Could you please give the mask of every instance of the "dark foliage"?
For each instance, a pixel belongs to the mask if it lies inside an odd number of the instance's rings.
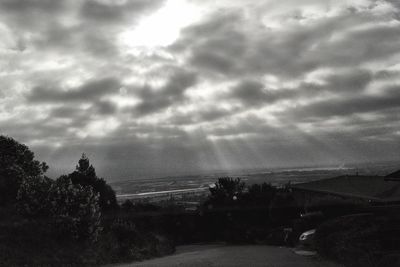
[[[126,219],[118,219],[111,225],[109,230],[103,234],[100,240],[101,251],[103,252],[103,261],[108,262],[118,262],[140,260],[147,259],[153,257],[161,256],[173,253],[175,249],[174,245],[168,239],[161,235],[139,229],[130,221]]]
[[[246,187],[244,182],[239,179],[234,179],[227,177],[219,178],[215,186],[210,188],[210,197],[204,202],[200,216],[197,220],[202,222],[200,229],[203,238],[207,237],[214,241],[225,241],[233,243],[261,243],[265,242],[270,234],[271,224],[269,213],[269,207],[277,192],[277,188],[266,183],[260,185],[256,184]]]
[[[46,163],[38,161],[34,159],[34,153],[25,145],[19,143],[10,137],[0,136],[0,205],[3,205],[14,202],[20,185],[24,177],[30,177],[41,176],[47,171],[48,167]]]
[[[302,209],[296,201],[289,187],[285,187],[277,191],[272,200],[270,204],[269,210],[270,218],[273,224],[278,225],[285,225],[287,226],[291,224],[294,219],[298,218],[300,213]]]
[[[254,184],[248,187],[248,191],[247,196],[248,201],[254,205],[259,205],[266,206],[268,207],[273,199],[277,191],[276,187],[275,187],[270,184],[263,182],[265,183],[259,184]]]
[[[149,203],[144,203],[138,202],[140,203],[134,203],[130,200],[125,200],[121,205],[121,209],[126,212],[140,212],[138,213],[145,212],[156,212],[161,211],[162,208],[159,206]]]
[[[82,241],[96,241],[100,231],[101,215],[98,198],[98,194],[89,186],[74,185],[68,176],[62,176],[54,182],[49,191],[48,199],[50,207],[52,227],[55,229],[55,233],[61,238]]]
[[[93,266],[96,262],[96,253],[91,245],[81,242],[74,242],[54,237],[53,229],[49,227],[48,221],[44,220],[20,220],[15,222],[0,225],[0,234],[1,238],[0,247],[0,266],[89,266]]]
[[[49,193],[54,181],[46,177],[40,176],[36,176],[34,177],[26,177],[23,179],[17,195],[17,208],[20,214],[28,218],[39,218],[37,219],[45,218],[50,216],[51,204],[49,200]]]
[[[391,259],[383,259],[386,254],[391,252],[400,248],[400,237],[399,239],[400,229],[398,226],[400,222],[399,220],[390,216],[379,216],[375,214],[359,214],[340,217],[326,222],[320,225],[317,229],[315,237],[316,247],[320,255],[343,263],[347,266],[361,266],[366,267],[371,266],[378,266],[378,262]]]
[[[75,171],[69,174],[69,179],[70,178],[73,184],[78,184],[85,187],[90,185],[96,193],[99,193],[99,205],[103,212],[115,210],[118,207],[114,190],[106,183],[104,179],[97,177],[94,167],[90,163],[88,158],[83,153],[79,161]]]
[[[95,170],[84,154],[79,161],[75,171],[69,175],[52,180],[43,175],[48,168],[46,164],[34,160],[34,154],[24,145],[18,143],[11,138],[0,136],[0,196],[1,204],[12,204],[16,200],[16,205],[6,205],[0,206],[0,266],[90,266],[125,260],[139,260],[172,253],[174,249],[174,243],[161,234],[151,231],[152,226],[144,223],[140,229],[135,226],[136,216],[130,215],[158,211],[159,207],[147,204],[139,205],[133,205],[129,202],[125,203],[121,212],[116,201],[115,193],[105,180],[97,177]],[[160,225],[169,220],[162,219],[156,220],[153,225]],[[124,213],[129,220],[116,219]],[[105,213],[104,219],[101,215],[100,206]],[[174,212],[169,206],[164,212]]]
[[[241,181],[239,177],[235,179],[228,177],[222,177],[224,178],[219,178],[214,187],[210,187],[210,191],[211,195],[209,201],[211,204],[218,205],[227,205],[231,204],[240,200],[243,194],[243,191],[245,187],[245,183]]]

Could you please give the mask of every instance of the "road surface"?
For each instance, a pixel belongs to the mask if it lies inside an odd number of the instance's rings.
[[[178,247],[175,254],[168,256],[145,261],[126,264],[114,265],[115,267],[154,266],[215,266],[254,266],[277,267],[336,267],[341,266],[336,264],[322,260],[316,257],[310,257],[300,256],[294,253],[292,249],[283,247],[250,245],[242,246],[210,245],[192,245],[186,246]]]

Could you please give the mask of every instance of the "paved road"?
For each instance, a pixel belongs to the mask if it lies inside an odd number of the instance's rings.
[[[300,256],[294,253],[291,249],[283,247],[265,246],[236,246],[214,245],[194,245],[178,247],[177,252],[173,255],[130,264],[115,265],[116,267],[151,266],[239,266],[254,266],[277,267],[338,267],[339,265],[329,262],[324,261],[314,257],[310,257]]]

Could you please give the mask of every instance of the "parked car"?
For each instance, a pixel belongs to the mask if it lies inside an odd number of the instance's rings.
[[[314,246],[314,238],[316,230],[314,229],[312,229],[305,232],[300,235],[299,240],[300,244],[307,247],[310,247]]]

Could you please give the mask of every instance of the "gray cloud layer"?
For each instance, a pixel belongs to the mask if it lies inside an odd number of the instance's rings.
[[[68,90],[64,90],[57,88],[52,88],[34,87],[28,95],[27,100],[31,102],[48,102],[52,103],[57,102],[71,102],[92,101],[101,97],[105,95],[115,93],[119,91],[119,83],[117,79],[109,78],[105,79],[90,81],[83,85],[77,88]]]
[[[189,18],[188,23],[176,26],[189,10],[171,10],[172,1],[154,0],[111,1],[105,0],[54,1],[46,0],[0,0],[0,86],[0,133],[10,135],[29,145],[53,167],[52,174],[57,175],[73,167],[81,152],[88,152],[102,174],[116,180],[138,176],[192,172],[213,169],[328,164],[375,160],[398,159],[400,132],[399,118],[400,102],[400,6],[395,0],[378,1],[370,0],[326,2],[314,0],[300,1],[287,0],[257,3],[253,1],[183,1],[195,10],[194,15],[201,14],[198,18]],[[162,38],[172,38],[170,44]],[[175,30],[180,33],[173,40]]]
[[[194,85],[196,81],[196,75],[193,73],[182,72],[178,72],[171,77],[163,87],[156,89],[149,87],[145,87],[141,89],[138,94],[139,98],[141,99],[141,103],[135,107],[135,112],[142,114],[146,114],[165,109],[167,107],[177,103],[184,99],[185,90]]]

